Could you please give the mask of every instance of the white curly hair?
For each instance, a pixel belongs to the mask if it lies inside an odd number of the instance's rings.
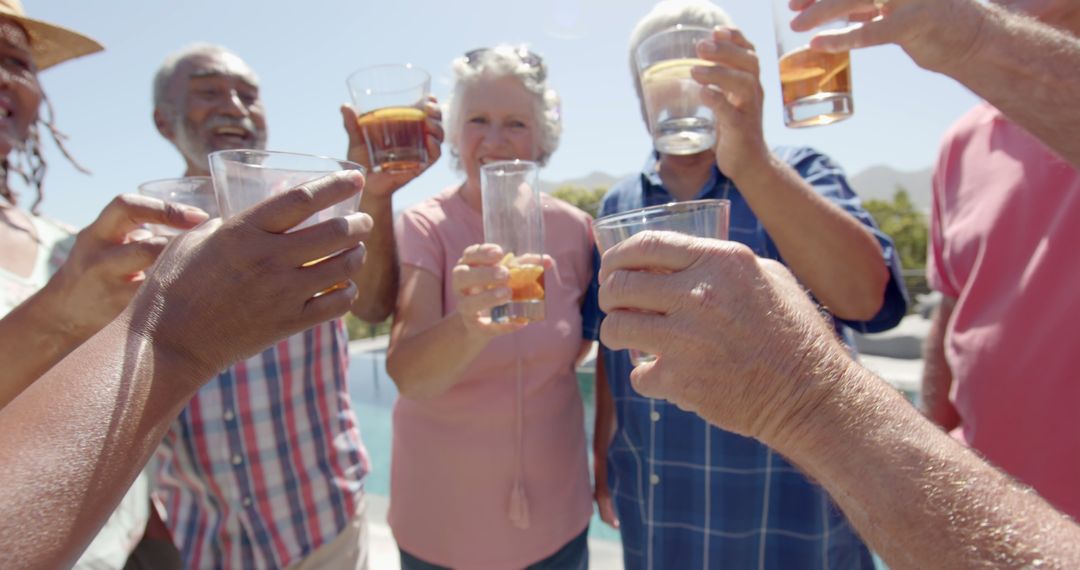
[[[489,78],[515,77],[534,96],[539,137],[540,156],[537,161],[543,166],[558,146],[562,130],[560,99],[556,91],[548,86],[546,81],[547,71],[546,65],[537,57],[523,57],[530,52],[523,46],[502,44],[489,49],[475,50],[468,55],[455,58],[451,64],[454,77],[454,85],[449,99],[444,106],[446,137],[456,169],[461,170],[460,156],[458,150],[463,122],[461,116],[462,101],[465,88],[482,77]]]

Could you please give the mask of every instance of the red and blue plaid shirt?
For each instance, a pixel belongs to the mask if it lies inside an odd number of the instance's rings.
[[[333,540],[355,514],[364,479],[370,468],[346,387],[347,339],[341,320],[333,320],[281,341],[258,355],[234,365],[202,388],[174,423],[158,451],[161,464],[155,483],[155,498],[181,551],[186,568],[282,568],[301,560],[317,548]]]

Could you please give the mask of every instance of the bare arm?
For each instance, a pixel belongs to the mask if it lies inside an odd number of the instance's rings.
[[[347,279],[363,261],[358,245],[371,226],[364,214],[324,222],[297,233],[285,232],[316,212],[359,192],[363,179],[349,174],[330,176],[307,185],[307,191],[287,191],[225,223],[214,221],[175,239],[122,314],[71,353],[0,412],[0,506],[0,567],[41,568],[70,567],[109,515],[156,446],[171,421],[198,387],[229,363],[252,354],[276,340],[345,313],[358,289],[353,284],[314,298],[315,294]],[[343,252],[314,267],[302,267],[303,261],[328,256]]]
[[[785,262],[821,303],[833,314],[840,318],[853,321],[870,321],[881,309],[890,275],[882,256],[881,246],[867,227],[813,190],[795,171],[774,156],[770,156],[769,166],[748,174],[747,178],[737,183],[751,207],[775,243]]]
[[[617,420],[613,397],[608,383],[602,347],[597,356],[595,368],[595,411],[593,445],[594,477],[594,496],[601,519],[614,528],[619,528],[619,522],[614,507],[607,480],[607,456],[617,428]]]
[[[1080,526],[1057,511],[1035,493],[994,468],[921,417],[902,397],[868,372],[852,364],[836,381],[852,383],[826,405],[815,406],[801,429],[808,437],[794,439],[787,445],[776,447],[825,487],[866,542],[889,564],[890,568],[1074,568],[1080,561]]]
[[[123,195],[112,200],[93,223],[79,233],[68,259],[44,287],[0,320],[0,362],[4,362],[5,374],[0,386],[0,409],[73,350],[117,316],[129,302],[142,281],[141,272],[152,264],[168,242],[158,237],[132,242],[129,235],[144,223],[164,224],[181,229],[188,229],[205,220],[207,215],[199,210],[138,195]]]
[[[434,97],[430,97],[424,106],[428,116],[426,124],[426,141],[429,161],[421,170],[406,172],[375,172],[368,153],[365,137],[358,126],[356,112],[350,105],[343,105],[341,109],[343,124],[349,139],[348,159],[364,166],[368,173],[364,191],[361,197],[360,211],[372,216],[374,224],[373,232],[365,242],[366,252],[365,263],[354,280],[360,291],[351,311],[357,317],[372,324],[379,323],[391,316],[398,295],[399,279],[396,245],[393,226],[392,195],[423,173],[441,157],[441,145],[444,135],[441,123],[441,112]]]
[[[941,303],[935,310],[930,329],[924,347],[924,364],[921,394],[923,412],[928,419],[942,427],[945,431],[950,431],[960,425],[960,418],[949,397],[953,379],[952,373],[945,356],[945,338],[948,324],[956,303],[956,298],[943,296]]]
[[[499,246],[483,244],[468,247],[450,277],[459,299],[457,310],[443,315],[443,283],[438,277],[425,270],[409,265],[402,266],[403,285],[400,292],[387,357],[387,369],[402,395],[410,398],[421,399],[438,396],[457,383],[470,364],[487,346],[494,337],[518,330],[524,325],[492,323],[486,315],[492,308],[507,302],[511,294],[508,287],[509,273],[506,268],[496,265],[503,255]]]
[[[660,355],[656,361],[635,367],[630,378],[641,394],[664,398],[722,428],[756,438],[785,455],[826,488],[858,531],[892,568],[1074,568],[1080,565],[1080,527],[1033,493],[968,451],[924,418],[892,388],[853,362],[791,274],[777,263],[759,259],[740,244],[644,232],[606,251],[600,277],[600,304],[607,313],[601,332],[604,344],[614,348],[636,348]]]
[[[398,293],[399,279],[396,245],[394,234],[392,203],[391,197],[364,193],[361,197],[360,211],[371,216],[374,224],[373,231],[365,242],[365,262],[354,279],[360,291],[350,311],[357,317],[372,324],[380,323],[391,315],[395,299]]]
[[[898,44],[922,67],[952,77],[988,101],[1075,166],[1080,167],[1080,139],[1074,135],[1080,131],[1080,111],[1074,103],[1080,96],[1080,75],[1074,71],[1080,67],[1080,39],[1032,19],[977,0],[890,0],[881,18],[849,31],[818,36],[812,43],[813,48],[837,52],[890,43]],[[791,25],[798,30],[806,30],[836,17],[866,18],[878,14],[872,4],[837,0],[792,0],[793,10],[806,9]]]
[[[699,56],[715,63],[714,67],[695,67],[694,78],[721,91],[707,90],[704,95],[717,117],[717,142],[715,152],[718,167],[734,182],[776,244],[785,261],[822,304],[838,317],[855,321],[871,320],[882,306],[889,275],[879,244],[871,232],[858,221],[820,195],[790,167],[769,151],[764,141],[762,129],[762,91],[759,76],[759,62],[753,46],[736,28],[715,31],[713,41],[699,46]]]

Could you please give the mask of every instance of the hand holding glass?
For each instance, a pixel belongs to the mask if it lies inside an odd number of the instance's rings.
[[[656,150],[663,154],[676,155],[696,154],[712,148],[716,141],[715,118],[711,109],[702,102],[701,94],[704,87],[690,76],[693,66],[713,66],[711,62],[698,58],[696,48],[698,41],[712,39],[712,29],[680,25],[649,37],[640,44],[635,53],[635,59],[649,126]]]
[[[624,240],[643,231],[670,231],[697,237],[720,239],[728,239],[729,212],[730,204],[729,200],[699,200],[697,201],[678,202],[632,210],[603,217],[593,221],[594,234],[600,251],[604,252]],[[632,363],[636,365],[655,360],[656,356],[630,348],[630,356]]]
[[[138,188],[139,194],[168,201],[196,207],[208,213],[212,219],[220,216],[211,177],[202,176],[185,177],[155,180],[142,183]],[[174,236],[179,234],[183,231],[163,224],[150,224],[149,229],[156,236]]]
[[[373,172],[404,172],[421,170],[428,164],[429,160],[426,144],[426,125],[427,115],[424,107],[430,88],[430,77],[428,73],[409,64],[399,65],[380,65],[360,69],[348,77],[347,83],[356,110],[359,114],[358,125],[364,137]]]
[[[809,48],[810,41],[819,31],[845,26],[846,22],[837,21],[807,32],[794,32],[789,25],[795,14],[789,7],[789,0],[773,0],[773,18],[777,44],[784,109],[785,124],[790,127],[804,127],[830,124],[850,117],[854,111],[851,81],[850,53],[829,53],[814,51]]]
[[[347,161],[318,156],[283,152],[252,150],[227,150],[210,153],[210,163],[214,186],[222,217],[228,219],[269,198],[303,184],[342,170],[357,170],[363,173],[364,169],[361,165]],[[295,231],[328,220],[357,212],[359,208],[360,193],[317,213],[290,230]],[[305,267],[320,263],[325,257],[306,262]],[[345,287],[344,283],[338,284],[322,293]]]
[[[544,285],[542,205],[538,183],[538,165],[534,162],[516,160],[492,163],[481,167],[481,189],[485,242],[499,245],[506,254],[501,263],[509,270],[512,295],[510,302],[492,309],[491,318],[493,322],[529,322],[543,320],[545,315],[545,292]]]

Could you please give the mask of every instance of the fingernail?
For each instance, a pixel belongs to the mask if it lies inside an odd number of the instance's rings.
[[[500,265],[495,267],[495,277],[501,280],[510,278],[509,270],[505,267]]]
[[[697,45],[697,49],[702,52],[709,54],[716,53],[716,44],[712,41],[703,39],[698,41]]]
[[[357,212],[344,216],[350,225],[357,224],[360,230],[366,232],[370,232],[373,227],[373,220],[367,213]]]
[[[198,208],[192,206],[182,205],[180,207],[180,211],[185,221],[195,223],[199,223],[206,220],[210,217],[208,213]]]

